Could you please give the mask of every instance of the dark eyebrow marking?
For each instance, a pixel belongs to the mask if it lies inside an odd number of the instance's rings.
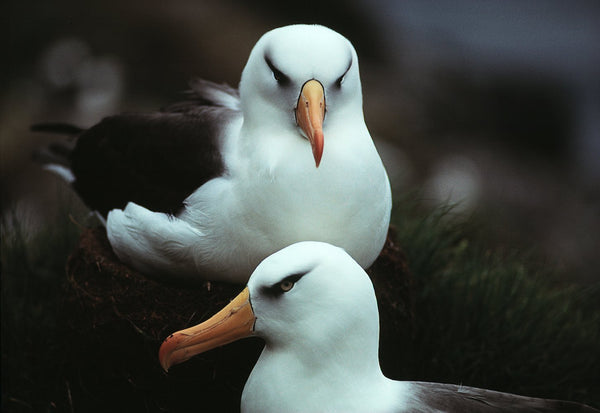
[[[348,71],[349,71],[352,66],[353,62],[352,56],[350,56],[350,59],[347,67],[346,70],[345,70],[343,75],[346,75]]]
[[[335,83],[336,87],[341,88],[341,85],[344,78],[352,66],[353,62],[352,56],[351,56],[347,67],[342,75],[337,79]]]
[[[307,272],[298,273],[292,274],[286,277],[270,286],[265,286],[261,288],[261,292],[266,295],[272,297],[276,298],[282,295],[284,292],[281,288],[281,284],[285,282],[290,282],[295,283],[299,281],[303,276],[307,274]]]
[[[281,86],[286,86],[290,84],[291,82],[290,78],[278,69],[277,69],[268,55],[265,55],[264,58],[266,63],[272,72],[275,79]]]

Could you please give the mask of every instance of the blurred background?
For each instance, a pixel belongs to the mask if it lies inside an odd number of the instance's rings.
[[[164,376],[156,362],[157,340],[144,335],[133,322],[97,324],[76,299],[64,266],[84,226],[88,225],[87,211],[64,183],[32,162],[32,151],[63,137],[33,134],[28,127],[37,122],[58,121],[89,127],[108,115],[125,111],[152,111],[182,98],[189,80],[195,76],[235,86],[252,47],[264,31],[290,23],[321,23],[349,37],[358,51],[362,75],[365,117],[390,176],[398,205],[393,218],[415,279],[415,326],[393,330],[402,336],[389,351],[382,351],[383,366],[399,374],[392,377],[461,383],[524,394],[580,400],[599,406],[600,232],[600,2],[596,0],[495,0],[402,0],[332,0],[289,2],[278,0],[123,0],[116,2],[93,0],[11,0],[0,4],[5,75],[0,78],[0,181],[2,298],[2,411],[118,411],[175,411],[175,405],[190,403],[186,389],[174,391],[175,384],[198,385],[184,374]],[[452,212],[468,218],[465,227],[441,206],[449,202],[457,205]],[[135,338],[110,343],[120,326]],[[413,205],[441,212],[411,213]]]
[[[259,37],[269,29],[292,23],[321,23],[341,32],[353,42],[360,56],[366,120],[389,172],[396,193],[417,190],[424,203],[458,202],[457,210],[472,215],[501,249],[532,249],[577,282],[585,283],[600,279],[600,28],[600,2],[593,0],[495,1],[459,0],[444,2],[424,0],[336,0],[290,3],[273,0],[240,1],[232,0],[124,0],[119,2],[60,0],[53,1],[11,0],[3,4],[3,25],[7,31],[0,105],[1,173],[0,187],[2,215],[11,210],[26,218],[32,231],[53,215],[65,186],[31,161],[31,151],[54,138],[28,132],[34,122],[59,121],[89,127],[107,115],[123,111],[150,111],[180,99],[189,79],[196,76],[236,86],[250,50]]]

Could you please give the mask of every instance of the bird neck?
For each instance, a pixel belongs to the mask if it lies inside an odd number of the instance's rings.
[[[267,340],[264,352],[266,363],[274,362],[281,363],[284,359],[286,364],[295,366],[289,371],[294,371],[302,377],[322,377],[325,383],[333,377],[343,378],[352,375],[359,375],[363,377],[370,377],[382,375],[379,363],[378,353],[379,343],[379,331],[378,314],[362,310],[353,325],[338,325],[334,323],[327,323],[328,332],[320,331],[316,324],[312,324],[312,334],[303,336],[299,332],[289,331],[290,335],[289,339],[283,338],[279,340]],[[299,329],[306,331],[310,326],[299,325]],[[334,337],[333,343],[330,337]]]
[[[361,349],[357,348],[358,344],[345,341],[335,350],[324,352],[305,350],[301,352],[295,351],[291,348],[266,346],[247,382],[242,397],[242,404],[248,412],[288,411],[300,408],[305,411],[342,411],[354,409],[362,402],[369,406],[382,400],[369,400],[374,396],[381,398],[380,389],[389,387],[390,380],[383,375],[378,364],[377,348],[368,343],[362,343],[365,347]]]

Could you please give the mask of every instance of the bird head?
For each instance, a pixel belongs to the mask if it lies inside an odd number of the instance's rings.
[[[197,354],[248,336],[258,336],[264,339],[268,348],[274,351],[288,351],[310,360],[317,353],[324,357],[329,354],[344,354],[344,348],[350,348],[353,354],[368,353],[368,349],[373,350],[375,363],[377,356],[379,325],[376,299],[371,282],[362,268],[343,250],[326,243],[307,241],[294,244],[266,258],[254,271],[245,289],[221,311],[208,320],[196,326],[174,333],[163,342],[159,354],[161,364],[165,370]]]
[[[362,114],[362,98],[357,55],[352,45],[345,37],[330,29],[317,25],[293,25],[275,29],[263,35],[253,49],[243,72],[239,87],[241,103],[245,125],[261,125],[261,129],[271,125],[288,132],[286,136],[306,139],[310,144],[315,165],[319,166],[327,137],[328,128],[349,111],[353,115],[346,119],[364,122]]]

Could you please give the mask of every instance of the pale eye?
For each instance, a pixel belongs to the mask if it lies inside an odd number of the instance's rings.
[[[291,290],[294,286],[306,273],[296,273],[298,274],[293,274],[286,277],[280,281],[276,282],[269,286],[264,286],[260,289],[264,295],[275,298],[281,297],[285,293]]]
[[[279,284],[280,288],[283,292],[287,292],[291,290],[293,287],[295,283],[292,281],[288,280],[284,280]]]

